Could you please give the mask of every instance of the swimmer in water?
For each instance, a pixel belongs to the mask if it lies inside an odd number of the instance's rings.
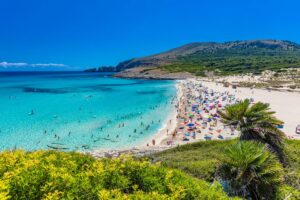
[[[34,111],[32,109],[31,112],[27,115],[34,115]]]

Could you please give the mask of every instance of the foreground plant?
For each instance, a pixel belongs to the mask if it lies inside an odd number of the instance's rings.
[[[178,170],[169,169],[162,167],[158,164],[152,164],[144,160],[138,161],[134,160],[130,157],[124,157],[112,159],[95,159],[90,156],[77,153],[70,153],[51,151],[38,151],[29,153],[21,151],[15,151],[0,153],[0,200],[11,199],[17,200],[22,199],[38,200],[43,199],[47,200],[76,199],[90,200],[127,199],[186,199],[190,200],[195,199],[229,199],[219,183],[212,184],[202,180],[195,179]]]
[[[236,126],[240,132],[240,140],[254,140],[263,143],[267,144],[270,150],[276,153],[281,162],[285,164],[285,158],[283,150],[283,141],[286,135],[276,127],[283,124],[283,122],[279,120],[274,116],[275,112],[271,111],[270,110],[269,104],[260,102],[258,102],[252,105],[248,99],[240,102],[226,107],[224,112],[218,111],[225,125]]]
[[[248,142],[239,142],[226,149],[224,157],[222,160],[222,164],[217,171],[217,176],[221,181],[225,190],[230,195],[237,196],[235,195],[241,196],[245,198],[258,199],[273,199],[276,194],[278,187],[282,185],[283,177],[283,169],[277,158],[267,150],[264,145],[259,143],[247,141]]]

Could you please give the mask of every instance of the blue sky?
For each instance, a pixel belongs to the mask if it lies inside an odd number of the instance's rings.
[[[283,39],[290,40],[300,43],[300,0],[294,0],[83,0],[0,0],[0,66],[8,68],[23,63],[22,67],[70,67],[74,69],[104,65],[115,65],[119,62],[132,58],[156,53],[191,42],[212,41],[223,41],[253,39]]]

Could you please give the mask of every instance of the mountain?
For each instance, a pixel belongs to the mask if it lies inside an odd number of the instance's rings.
[[[261,56],[276,54],[278,55],[285,54],[292,54],[296,52],[300,53],[300,45],[289,41],[275,40],[251,40],[247,41],[237,41],[221,43],[211,42],[197,43],[193,43],[189,44],[158,54],[151,56],[129,60],[130,61],[121,62],[117,67],[123,69],[144,66],[161,66],[188,59],[192,59],[201,62],[202,57],[206,56],[210,58],[218,58],[222,56],[252,56],[256,55]]]
[[[300,45],[291,41],[281,40],[247,40],[245,41],[233,41],[221,43],[213,42],[199,42],[187,44],[177,48],[161,53],[145,57],[131,59],[120,63],[115,67],[117,71],[122,71],[116,76],[127,77],[146,76],[146,78],[154,78],[158,75],[162,78],[166,76],[172,77],[175,72],[178,76],[184,72],[200,76],[204,76],[212,74],[221,75],[246,73],[250,72],[259,73],[265,70],[279,70],[283,68],[289,68],[300,67]]]

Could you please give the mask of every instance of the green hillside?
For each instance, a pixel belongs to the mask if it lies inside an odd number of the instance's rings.
[[[156,55],[124,61],[115,67],[119,70],[140,67],[158,67],[165,71],[174,72],[190,72],[197,75],[205,75],[205,72],[213,72],[220,75],[245,73],[250,72],[259,73],[265,70],[279,70],[283,68],[296,68],[300,67],[300,45],[289,41],[277,40],[252,40],[248,41],[236,41],[221,43],[217,43],[213,42],[209,43],[192,43]]]

